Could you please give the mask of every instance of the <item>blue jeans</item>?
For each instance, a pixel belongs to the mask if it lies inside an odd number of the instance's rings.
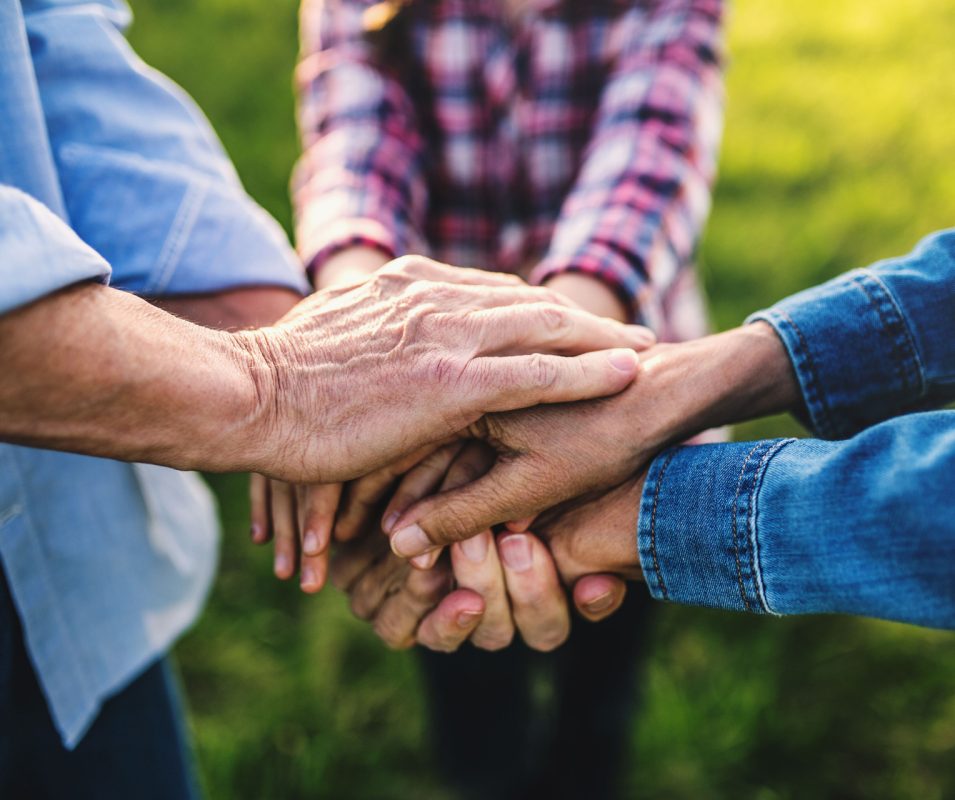
[[[20,623],[4,577],[0,569],[0,797],[35,800],[100,800],[195,800],[199,797],[184,729],[182,704],[168,659],[160,659],[105,704],[91,728],[73,751],[66,750],[51,720],[44,697],[25,648]]]

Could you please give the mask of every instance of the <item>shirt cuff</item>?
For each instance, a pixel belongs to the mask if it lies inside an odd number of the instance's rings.
[[[839,278],[789,298],[767,310],[752,315],[746,322],[762,320],[773,326],[787,350],[798,379],[810,425],[819,436],[829,439],[845,438],[904,409],[914,409],[925,394],[922,371],[913,336],[895,299],[882,281],[869,270],[856,270]]]
[[[638,278],[636,269],[631,260],[623,255],[613,247],[591,242],[585,249],[572,256],[549,255],[534,268],[529,277],[529,283],[541,285],[554,276],[565,273],[575,273],[588,275],[601,281],[612,291],[628,310],[628,317],[631,321],[646,324],[647,321],[642,318],[639,294],[642,283]]]
[[[300,256],[313,280],[324,264],[334,255],[352,247],[364,247],[381,251],[387,258],[392,259],[404,253],[399,249],[401,245],[389,228],[377,220],[368,218],[348,218],[329,223],[306,225],[300,226],[297,238]]]
[[[111,272],[109,264],[83,241],[58,217],[40,202],[12,187],[0,186],[0,314],[4,314],[31,303],[70,285],[89,280],[107,283]]]
[[[782,449],[795,440],[783,439],[757,442],[678,447],[664,452],[653,461],[648,471],[641,502],[638,527],[638,545],[643,574],[652,596],[658,600],[753,613],[771,613],[762,581],[755,524],[755,511],[758,494],[769,463]]]

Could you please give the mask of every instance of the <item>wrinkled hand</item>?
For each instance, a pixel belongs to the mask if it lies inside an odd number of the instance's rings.
[[[642,349],[653,340],[648,330],[592,316],[548,289],[529,287],[513,276],[449,267],[421,258],[405,256],[363,282],[318,293],[302,302],[275,327],[235,334],[248,351],[259,398],[253,414],[261,434],[248,457],[251,470],[294,482],[338,482],[365,474],[427,444],[438,442],[475,423],[485,413],[616,394],[637,375],[638,365],[633,349]]]

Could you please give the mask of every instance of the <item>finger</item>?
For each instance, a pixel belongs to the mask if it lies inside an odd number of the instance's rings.
[[[444,597],[435,609],[422,620],[417,632],[417,642],[431,650],[450,653],[455,651],[474,634],[483,619],[485,603],[480,594],[466,589],[459,589]]]
[[[454,284],[483,286],[528,287],[525,281],[513,274],[452,266],[423,256],[410,255],[396,258],[379,270],[379,274],[387,274],[406,277],[416,280],[438,281]]]
[[[354,581],[348,591],[352,613],[360,619],[369,619],[373,617],[387,598],[399,591],[406,581],[411,570],[408,562],[389,553],[375,562]]]
[[[269,479],[262,475],[253,472],[250,476],[250,533],[253,543],[262,544],[268,541],[271,535],[269,509]]]
[[[442,564],[432,570],[426,571],[410,570],[406,581],[399,591],[390,597],[383,603],[374,619],[373,626],[377,635],[391,648],[407,648],[414,644],[416,631],[423,618],[436,606],[451,587],[451,572]]]
[[[418,500],[431,494],[441,485],[451,465],[465,444],[461,440],[440,448],[424,459],[404,475],[394,492],[382,516],[382,529],[388,534],[403,511]]]
[[[334,540],[341,542],[352,540],[372,527],[377,527],[382,502],[398,479],[410,470],[418,469],[421,462],[434,458],[443,448],[429,445],[348,484],[341,502],[334,529]],[[460,447],[460,443],[454,442],[447,447],[454,448],[453,453]]]
[[[522,519],[509,521],[505,523],[508,530],[514,532],[525,532],[533,525],[536,518],[535,516],[529,516]]]
[[[377,535],[367,535],[338,547],[331,559],[330,574],[332,584],[341,591],[348,592],[355,582],[367,570],[389,553],[388,543],[384,536]]]
[[[626,583],[616,576],[603,574],[596,574],[582,577],[574,584],[573,595],[574,603],[579,613],[587,619],[595,622],[603,619],[611,615],[619,609],[623,602],[627,589]]]
[[[272,480],[270,484],[271,514],[274,539],[274,574],[281,579],[288,579],[295,574],[297,559],[297,517],[294,487],[283,481]]]
[[[324,587],[328,575],[331,533],[342,490],[342,484],[319,484],[300,487],[297,496],[297,507],[301,539],[299,543],[300,557],[300,586],[303,591],[310,594],[316,593]]]
[[[474,358],[468,363],[461,375],[461,387],[464,410],[475,418],[485,413],[526,408],[544,403],[572,402],[617,394],[631,384],[639,373],[639,356],[631,349],[613,349],[593,352],[571,357],[536,354],[520,356]]]
[[[479,328],[478,355],[489,356],[520,355],[530,353],[548,353],[562,355],[577,355],[594,351],[615,348],[647,349],[656,342],[654,334],[643,326],[625,324],[609,318],[597,316],[584,310],[551,303],[536,303],[492,308],[472,313],[470,319]]]
[[[570,619],[566,599],[553,562],[544,544],[531,534],[505,534],[497,540],[508,593],[510,598],[514,621],[526,644],[531,648],[542,651],[551,651],[563,643],[570,633]]]
[[[412,558],[430,552],[439,547],[469,538],[482,531],[510,520],[532,516],[555,505],[553,494],[560,490],[560,486],[544,486],[532,471],[533,465],[529,459],[519,457],[512,459],[500,458],[493,468],[484,476],[462,487],[430,496],[410,507],[394,524],[394,531],[390,538],[392,550],[401,557]]]
[[[304,556],[316,556],[326,551],[330,543],[333,528],[343,489],[340,483],[307,485],[300,490],[299,516],[302,535],[301,548]]]
[[[513,639],[514,629],[502,567],[491,531],[487,530],[465,541],[454,545],[451,549],[452,568],[457,588],[470,590],[484,599],[484,613],[472,636],[472,644],[484,650],[499,650],[509,645]]]

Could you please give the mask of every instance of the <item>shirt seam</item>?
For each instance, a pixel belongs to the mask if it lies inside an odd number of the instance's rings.
[[[651,514],[650,533],[650,549],[655,573],[663,600],[669,600],[669,595],[663,575],[658,556],[656,545],[656,523],[658,502],[667,471],[678,451],[673,449],[667,456],[661,466],[657,477]]]
[[[904,314],[896,302],[892,292],[877,276],[868,271],[860,271],[857,280],[878,315],[883,325],[893,338],[892,346],[893,364],[900,377],[903,391],[910,388],[921,398],[925,396],[926,382],[924,376],[924,369]],[[910,363],[914,363],[915,376],[909,368]]]
[[[758,599],[763,610],[768,613],[779,616],[770,606],[766,595],[765,586],[760,558],[756,506],[765,475],[771,460],[786,446],[797,440],[793,438],[789,438],[778,442],[768,448],[756,469],[750,489],[747,513],[747,527],[749,531],[751,567],[753,574],[754,593]]]
[[[832,422],[832,412],[829,406],[828,398],[824,390],[808,340],[800,327],[792,316],[782,308],[777,308],[773,311],[788,323],[796,335],[799,347],[799,354],[804,362],[806,371],[805,392],[805,402],[818,431],[824,436],[832,436],[834,432],[834,426]]]
[[[738,586],[744,607],[747,612],[751,612],[753,609],[746,592],[742,571],[742,559],[740,551],[738,525],[739,512],[738,508],[739,502],[743,489],[746,470],[754,454],[762,447],[763,443],[759,442],[747,453],[739,472],[736,490],[732,506],[732,520],[731,529]]]
[[[169,284],[181,260],[186,244],[201,210],[201,201],[206,196],[208,183],[207,179],[188,183],[186,193],[174,219],[172,226],[157,260],[157,267],[153,277],[144,288],[144,294],[162,293]]]

